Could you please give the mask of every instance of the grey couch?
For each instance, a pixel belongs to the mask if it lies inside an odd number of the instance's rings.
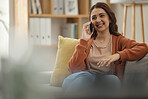
[[[28,51],[23,58],[19,62],[15,63],[10,60],[6,59],[2,59],[2,72],[1,72],[3,76],[1,78],[1,86],[4,86],[0,89],[5,89],[1,91],[7,95],[5,96],[9,96],[5,99],[9,99],[10,96],[11,98],[12,99],[26,99],[26,95],[27,97],[27,99],[55,99],[55,97],[57,97],[63,94],[62,91],[62,87],[50,86],[50,78],[52,74],[53,69],[55,64],[57,48],[52,46],[45,46],[39,47],[41,46],[35,46],[33,49]],[[145,85],[148,80],[148,53],[145,57],[140,60],[136,61],[128,61],[126,64],[125,72],[124,77],[124,84],[129,87],[130,86],[134,84],[134,86],[139,85],[137,84]]]
[[[126,62],[126,66],[124,75],[124,79],[125,83],[129,81],[129,83],[135,82],[140,83],[145,83],[146,84],[148,80],[148,53],[145,57],[137,61],[130,61]],[[139,82],[140,81],[142,82]]]

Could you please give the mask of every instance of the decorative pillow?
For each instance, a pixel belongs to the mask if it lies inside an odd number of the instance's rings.
[[[69,38],[65,38],[61,36],[57,37],[59,38],[58,47],[55,66],[53,73],[51,77],[50,84],[53,86],[60,86],[58,87],[62,86],[62,84],[65,78],[69,75],[70,75],[70,72],[68,70],[68,62],[72,56],[75,49],[75,46],[78,44],[79,40],[77,39]]]

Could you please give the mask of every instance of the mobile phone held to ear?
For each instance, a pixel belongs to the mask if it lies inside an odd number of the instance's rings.
[[[94,27],[92,23],[92,21],[89,26],[89,31],[90,35],[94,30]]]

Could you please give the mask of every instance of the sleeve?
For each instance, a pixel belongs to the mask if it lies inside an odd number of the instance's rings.
[[[122,50],[117,52],[120,54],[120,60],[129,61],[133,61],[138,60],[144,57],[148,52],[148,48],[147,44],[143,43],[139,43],[134,40],[131,40],[127,38],[123,37],[121,37],[119,41],[119,45],[121,49]]]
[[[86,49],[87,51],[87,43],[89,42],[83,39],[80,39],[80,41],[76,47],[73,55],[70,60],[68,64],[69,67],[69,71],[72,73],[79,72],[85,70],[86,66],[85,65],[85,60],[87,56]]]

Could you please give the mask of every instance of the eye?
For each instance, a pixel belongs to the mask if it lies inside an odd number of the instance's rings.
[[[96,16],[92,16],[92,20],[94,20],[98,18]]]
[[[104,17],[106,15],[101,14],[100,17]]]

